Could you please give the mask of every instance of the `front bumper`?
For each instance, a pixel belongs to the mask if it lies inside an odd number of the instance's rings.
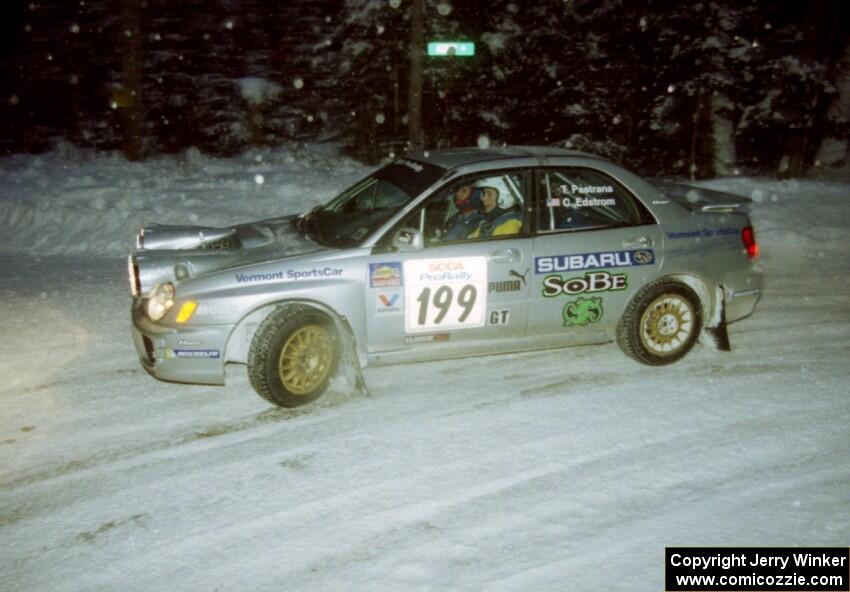
[[[175,328],[158,324],[147,318],[137,300],[131,310],[133,340],[142,366],[152,376],[163,381],[220,385],[225,384],[225,350],[227,339],[233,329],[233,325],[212,325]]]

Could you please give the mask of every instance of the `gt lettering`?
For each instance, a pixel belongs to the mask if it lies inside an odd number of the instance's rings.
[[[627,276],[623,274],[617,274],[613,275],[607,272],[590,272],[581,277],[570,278],[565,280],[559,275],[549,275],[544,278],[542,294],[545,297],[555,297],[561,295],[573,295],[606,291],[617,291],[627,289]]]
[[[493,325],[505,325],[509,323],[510,314],[510,310],[495,310],[490,312],[488,324]]]

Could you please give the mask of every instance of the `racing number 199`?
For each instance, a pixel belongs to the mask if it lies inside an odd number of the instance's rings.
[[[433,302],[431,296],[431,287],[424,287],[416,301],[419,302],[418,323],[421,326],[426,324],[430,304],[437,308],[439,312],[434,319],[434,324],[439,325],[445,318],[451,308],[454,297],[454,292],[450,286],[442,285],[433,294]],[[463,323],[472,312],[477,296],[477,291],[474,285],[466,284],[459,291],[457,295],[457,303],[463,310],[457,322]]]

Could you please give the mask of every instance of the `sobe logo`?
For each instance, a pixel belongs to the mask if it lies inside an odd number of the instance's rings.
[[[607,291],[617,291],[627,289],[627,276],[623,274],[611,274],[607,272],[593,272],[586,274],[582,277],[576,277],[565,279],[559,275],[550,275],[545,277],[543,281],[543,289],[542,293],[544,297],[555,297],[562,294],[569,295]]]
[[[445,262],[433,263],[429,264],[428,269],[429,272],[456,271],[464,271],[463,263],[455,261],[453,262]]]

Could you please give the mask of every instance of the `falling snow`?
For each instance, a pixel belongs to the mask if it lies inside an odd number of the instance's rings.
[[[752,213],[768,287],[754,316],[729,327],[733,352],[719,353],[704,343],[675,365],[651,368],[631,362],[612,344],[365,370],[368,396],[337,382],[319,403],[297,411],[273,409],[253,393],[242,366],[229,366],[227,387],[168,384],[153,380],[142,371],[128,333],[129,299],[125,259],[139,225],[154,222],[216,226],[307,211],[370,171],[322,145],[217,160],[197,153],[139,163],[67,149],[37,156],[21,155],[0,159],[0,263],[4,272],[0,320],[0,510],[0,580],[14,590],[304,590],[431,589],[532,590],[608,590],[612,581],[627,590],[663,590],[663,552],[665,545],[847,546],[850,518],[842,511],[850,479],[846,349],[850,333],[850,255],[845,245],[850,213],[847,183],[736,178],[712,181],[709,187],[757,197]],[[250,179],[265,178],[263,191]]]

